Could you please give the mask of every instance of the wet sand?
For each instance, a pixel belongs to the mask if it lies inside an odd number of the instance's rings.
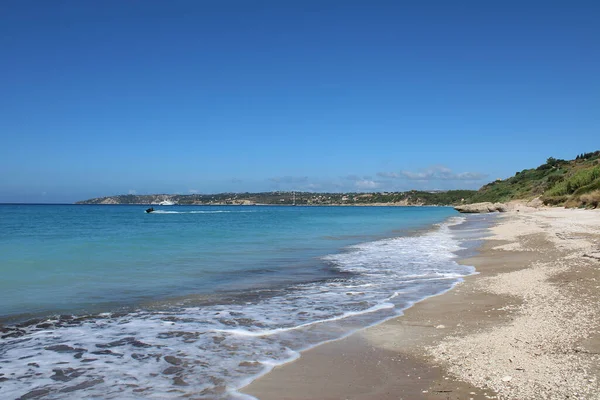
[[[325,344],[304,352],[298,360],[279,367],[245,387],[243,392],[263,400],[338,399],[566,399],[600,399],[600,211],[547,209],[529,212],[503,214],[476,256],[461,261],[465,264],[475,266],[479,274],[468,277],[451,291],[425,300],[406,310],[404,315],[358,332],[342,340]]]

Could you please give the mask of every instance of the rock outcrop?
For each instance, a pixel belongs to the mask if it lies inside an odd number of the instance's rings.
[[[502,203],[498,203],[484,202],[482,203],[477,203],[455,206],[454,209],[462,213],[478,213],[501,212],[507,212],[507,206]]]

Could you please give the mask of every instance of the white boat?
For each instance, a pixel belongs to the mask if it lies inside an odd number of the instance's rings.
[[[172,201],[166,200],[163,201],[157,204],[163,206],[168,206],[175,205],[176,203]]]

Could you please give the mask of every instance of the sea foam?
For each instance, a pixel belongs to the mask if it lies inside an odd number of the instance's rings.
[[[248,297],[252,300],[198,307],[174,306],[158,310],[142,310],[120,315],[107,313],[91,317],[52,319],[21,329],[24,334],[4,338],[0,343],[0,375],[7,380],[0,382],[0,389],[6,398],[17,398],[35,390],[45,393],[47,399],[84,398],[134,399],[139,398],[178,398],[191,394],[203,398],[243,398],[236,390],[276,366],[296,359],[301,351],[322,343],[344,337],[359,329],[396,316],[416,301],[449,289],[464,276],[474,272],[473,268],[457,264],[454,252],[460,249],[460,244],[452,235],[449,225],[460,223],[463,219],[456,219],[422,235],[387,239],[350,246],[340,253],[323,257],[322,261],[339,272],[338,278],[313,283],[297,284],[267,296]]]

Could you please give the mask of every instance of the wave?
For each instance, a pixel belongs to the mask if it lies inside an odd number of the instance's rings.
[[[302,350],[346,336],[357,330],[399,315],[403,310],[421,299],[447,291],[463,277],[474,272],[473,268],[457,264],[454,252],[461,248],[448,227],[463,220],[457,219],[440,225],[437,229],[421,236],[393,238],[364,243],[346,248],[344,252],[323,257],[322,261],[341,273],[339,279],[295,285],[277,296],[236,303],[196,307],[175,306],[160,311],[140,310],[125,315],[105,314],[87,318],[52,319],[21,329],[21,333],[0,342],[0,357],[19,379],[11,378],[2,383],[5,396],[12,398],[20,397],[33,390],[47,391],[47,398],[138,398],[150,395],[159,398],[178,398],[192,394],[201,398],[220,399],[241,398],[236,390],[276,366],[297,358]],[[164,213],[191,213],[195,212],[165,211]],[[205,211],[200,213],[227,212],[223,211]]]
[[[256,337],[269,336],[291,331],[294,330],[306,328],[318,324],[330,322],[364,314],[375,312],[385,309],[390,309],[394,308],[394,304],[388,303],[382,303],[361,311],[346,312],[341,315],[325,319],[310,322],[286,328],[280,328],[269,330],[262,330],[256,331],[240,329],[234,329],[230,330],[226,329],[218,329],[213,332],[216,332],[245,336]]]

